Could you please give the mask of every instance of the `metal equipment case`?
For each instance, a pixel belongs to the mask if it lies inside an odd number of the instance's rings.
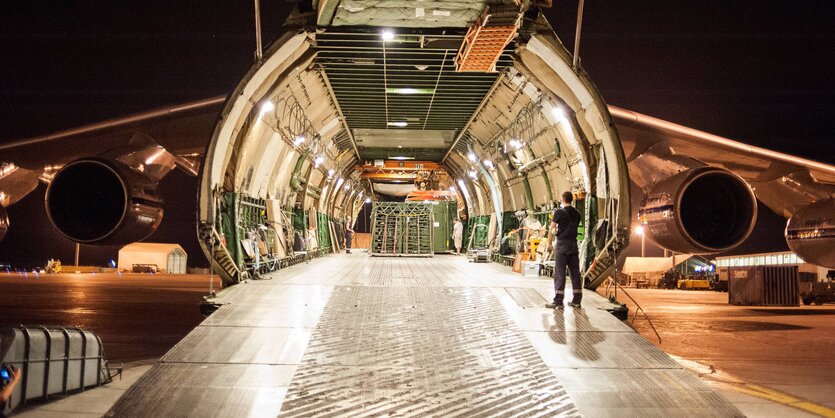
[[[23,370],[22,379],[15,388],[3,412],[7,414],[19,404],[34,400],[44,400],[50,396],[69,393],[110,382],[111,376],[106,364],[100,339],[91,332],[75,328],[45,327],[20,327],[0,329],[0,367],[8,369],[12,366]]]

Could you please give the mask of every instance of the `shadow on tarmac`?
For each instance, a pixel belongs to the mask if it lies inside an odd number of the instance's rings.
[[[773,315],[835,315],[835,310],[831,309],[800,308],[789,309],[781,308],[753,308],[748,311]]]

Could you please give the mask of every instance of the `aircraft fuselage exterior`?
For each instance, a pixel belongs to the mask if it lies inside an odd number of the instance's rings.
[[[459,72],[454,61],[468,29],[366,27],[328,27],[290,31],[269,47],[262,62],[254,65],[230,96],[208,148],[201,176],[199,219],[202,237],[219,236],[219,193],[236,193],[264,201],[270,223],[283,235],[280,210],[293,210],[326,214],[331,219],[355,218],[363,200],[373,192],[360,183],[354,166],[376,152],[398,152],[374,138],[381,134],[418,150],[407,156],[419,160],[438,147],[447,154],[440,160],[466,200],[468,218],[492,217],[491,237],[500,237],[502,213],[526,209],[549,210],[561,192],[570,191],[583,199],[587,226],[605,218],[607,222],[596,233],[599,247],[592,246],[591,232],[585,236],[585,265],[597,264],[599,268],[587,281],[597,283],[615,266],[618,254],[628,243],[631,210],[626,160],[612,120],[601,97],[585,73],[571,68],[571,58],[549,27],[521,35],[502,54],[510,59],[499,60],[497,71]],[[477,106],[465,124],[449,131],[453,142],[436,145],[426,138],[423,126],[432,125],[441,137],[445,115],[428,109],[422,121],[409,110],[431,100],[413,92],[433,89],[434,106],[442,106],[446,101],[475,102]],[[490,79],[489,90],[481,97],[456,96],[455,88],[480,78]],[[372,97],[383,91],[380,102],[357,107],[358,99],[345,90],[352,86]],[[474,161],[491,161],[492,170],[481,170]],[[205,239],[207,255],[214,254],[212,240]]]
[[[790,220],[785,234],[791,248],[807,261],[835,269],[835,247],[831,243],[831,215],[835,210],[835,167],[747,145],[606,104],[587,74],[573,60],[540,11],[548,2],[508,1],[415,3],[387,1],[361,7],[335,0],[303,3],[289,17],[286,32],[268,46],[230,95],[156,110],[0,146],[0,240],[10,224],[4,209],[35,189],[39,181],[49,183],[46,206],[50,221],[66,238],[87,244],[123,244],[150,236],[161,222],[165,206],[157,191],[157,182],[175,167],[199,177],[198,234],[207,256],[229,285],[252,274],[239,243],[262,226],[272,229],[271,257],[292,259],[294,240],[315,241],[311,249],[324,252],[338,250],[347,218],[355,219],[362,203],[393,187],[363,176],[361,166],[377,161],[420,160],[439,165],[447,177],[443,190],[453,190],[462,203],[460,215],[488,227],[490,248],[497,251],[509,227],[506,220],[522,210],[545,214],[555,207],[561,193],[570,190],[584,216],[581,255],[586,286],[594,288],[622,261],[634,221],[642,223],[650,241],[677,252],[711,254],[731,249],[746,239],[755,224],[758,200]],[[86,202],[104,202],[92,214]]]

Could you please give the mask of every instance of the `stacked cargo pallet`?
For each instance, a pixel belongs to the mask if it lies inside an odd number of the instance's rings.
[[[371,254],[375,256],[433,256],[433,212],[430,204],[411,202],[376,202],[372,208],[372,233]]]

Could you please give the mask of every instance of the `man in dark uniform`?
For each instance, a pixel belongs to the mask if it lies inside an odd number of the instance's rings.
[[[552,221],[548,238],[549,246],[556,231],[556,250],[554,274],[555,296],[552,303],[546,304],[546,308],[557,308],[562,309],[565,294],[566,274],[566,267],[569,272],[572,284],[573,300],[567,305],[580,308],[582,296],[582,281],[579,269],[579,250],[577,240],[578,228],[581,218],[580,212],[572,206],[573,196],[571,192],[563,192],[562,197],[561,207],[553,212]]]

